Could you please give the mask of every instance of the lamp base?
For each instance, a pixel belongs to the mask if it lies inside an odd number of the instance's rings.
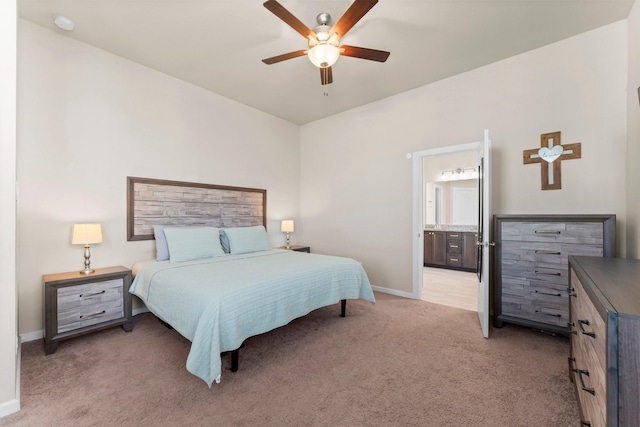
[[[90,247],[88,244],[84,246],[84,270],[80,271],[80,274],[89,275],[95,272],[95,270],[90,267],[90,258],[91,254],[90,251]]]
[[[290,239],[289,232],[287,232],[286,235],[286,249],[290,249]]]

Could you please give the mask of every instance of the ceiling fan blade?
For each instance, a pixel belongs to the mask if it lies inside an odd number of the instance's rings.
[[[268,58],[262,60],[265,64],[270,65],[283,61],[290,59],[291,59],[302,56],[306,56],[307,52],[306,50],[300,50],[292,52]]]
[[[355,0],[349,8],[332,27],[329,33],[329,37],[332,37],[336,32],[338,39],[343,38],[348,31],[374,6],[377,4],[378,0]]]
[[[385,62],[389,56],[390,52],[379,50],[365,48],[353,46],[343,45],[340,47],[341,51],[341,55],[376,61],[379,62]]]
[[[321,84],[324,85],[330,84],[333,82],[332,73],[332,67],[328,67],[324,68],[320,68]]]
[[[286,9],[279,3],[275,0],[268,0],[262,5],[283,21],[299,33],[304,37],[308,39],[315,39],[316,37],[315,33]]]

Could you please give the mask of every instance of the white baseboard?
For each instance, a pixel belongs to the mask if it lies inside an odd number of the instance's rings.
[[[372,289],[375,291],[388,294],[411,299],[415,299],[415,298],[412,293],[405,292],[392,289],[375,286],[372,285]]]
[[[0,418],[10,415],[19,411],[20,411],[20,401],[16,399],[14,399],[0,404]]]
[[[0,403],[0,418],[4,417],[17,412],[21,410],[20,395],[20,383],[21,379],[20,375],[21,369],[21,343],[19,343],[16,358],[16,374],[15,395],[19,398],[10,400],[6,402]]]
[[[20,334],[20,341],[23,342],[28,342],[37,340],[45,338],[44,337],[44,330],[38,330],[36,331],[29,332],[22,334]]]
[[[25,333],[19,335],[21,342],[28,342],[43,339],[44,337],[44,330],[39,330]],[[148,308],[144,307],[136,309],[132,311],[133,316],[144,313],[149,312]]]

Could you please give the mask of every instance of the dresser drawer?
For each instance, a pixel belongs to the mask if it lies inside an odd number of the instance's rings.
[[[532,262],[541,266],[547,265],[553,267],[560,265],[566,270],[568,263],[568,256],[572,255],[581,256],[603,256],[603,246],[594,245],[554,242],[509,241],[502,242],[503,260],[526,261]]]
[[[502,285],[502,313],[506,315],[562,327],[565,327],[569,321],[568,303],[568,297],[566,293],[566,288],[562,291],[551,288],[544,283],[522,279],[513,279],[504,277]]]
[[[507,316],[511,316],[536,322],[562,327],[566,327],[568,318],[565,310],[549,307],[535,306],[528,302],[520,300],[521,301],[511,301],[507,300],[503,302],[502,313]]]
[[[530,261],[517,261],[504,259],[501,266],[502,270],[503,280],[510,278],[519,278],[529,280],[543,281],[556,286],[560,290],[566,291],[567,283],[567,267],[560,264],[540,264]]]
[[[510,240],[517,241],[546,242],[553,242],[576,243],[592,245],[602,245],[604,240],[603,227],[602,223],[580,222],[507,222],[502,225],[502,239],[506,241]]]

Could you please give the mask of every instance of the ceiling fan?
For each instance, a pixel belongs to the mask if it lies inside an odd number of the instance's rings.
[[[266,8],[308,40],[308,49],[294,51],[262,60],[265,64],[270,65],[286,60],[306,55],[314,65],[320,68],[321,84],[327,85],[333,82],[332,67],[340,56],[348,56],[380,62],[385,62],[389,56],[390,52],[340,44],[341,40],[346,34],[379,0],[355,0],[348,9],[333,26],[330,26],[331,16],[327,13],[321,13],[317,16],[318,26],[312,30],[299,20],[279,3],[275,0],[268,0],[263,4]]]

